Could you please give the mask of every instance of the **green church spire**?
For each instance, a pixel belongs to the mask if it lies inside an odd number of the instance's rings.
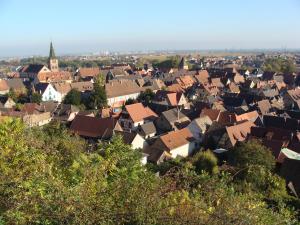
[[[50,49],[49,58],[52,59],[56,58],[53,45],[52,42],[52,40],[50,44]]]

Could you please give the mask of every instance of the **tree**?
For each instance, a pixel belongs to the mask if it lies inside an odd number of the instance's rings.
[[[66,104],[70,104],[78,106],[81,104],[81,93],[76,89],[71,89],[67,94],[64,99],[64,103]]]
[[[195,156],[193,156],[192,162],[195,167],[195,169],[198,174],[204,171],[205,171],[211,174],[215,174],[218,173],[218,160],[214,154],[214,153],[209,150],[205,150],[207,151],[202,151],[198,152]]]
[[[105,75],[103,73],[99,73],[101,74],[98,74],[95,81],[99,86],[103,87],[105,84]]]
[[[247,193],[237,192],[228,174],[221,172],[217,177],[206,173],[197,174],[190,166],[184,166],[185,162],[173,163],[178,169],[169,171],[159,177],[141,165],[140,161],[141,153],[123,142],[121,136],[116,136],[109,142],[99,144],[95,151],[88,153],[85,140],[68,132],[64,126],[57,122],[51,123],[44,127],[26,129],[20,120],[6,119],[0,125],[0,223],[7,224],[102,224],[106,225],[117,224],[165,224],[169,225],[196,224],[297,224],[293,212],[283,204],[275,209],[268,206],[258,191]]]
[[[258,140],[252,140],[245,143],[240,143],[229,152],[229,163],[236,167],[237,171],[234,176],[241,190],[258,190],[262,193],[267,196],[278,195],[275,193],[282,193],[282,195],[286,195],[285,186],[282,186],[282,179],[276,175],[272,174],[275,167],[275,159],[270,150],[263,146]]]
[[[31,96],[31,102],[34,103],[40,103],[42,100],[42,95],[38,93],[33,93]]]
[[[134,99],[130,98],[127,100],[126,99],[125,105],[129,105],[133,104],[138,103],[138,101]]]
[[[86,104],[88,108],[95,109],[99,109],[107,106],[107,97],[105,89],[102,85],[101,87],[97,82],[95,83],[94,84],[94,89],[88,99],[88,101]]]
[[[229,150],[229,163],[234,166],[236,166],[240,168],[246,168],[253,165],[257,165],[262,166],[268,170],[270,170],[274,169],[275,163],[275,159],[270,150],[263,145],[257,140],[251,140],[251,141],[240,143],[235,146],[230,152]]]
[[[141,92],[139,96],[138,97],[138,101],[145,103],[145,105],[147,105],[153,100],[155,96],[154,92],[150,89],[146,89],[145,91]]]
[[[293,73],[296,71],[296,67],[293,61],[289,59],[279,58],[270,58],[265,61],[263,68],[264,71],[272,72]]]

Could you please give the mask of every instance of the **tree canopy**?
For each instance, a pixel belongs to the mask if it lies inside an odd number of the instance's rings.
[[[70,104],[79,106],[81,103],[81,93],[76,89],[71,89],[67,94],[64,99],[64,103],[66,104]]]
[[[117,136],[108,143],[102,143],[93,151],[87,151],[88,145],[84,139],[70,133],[60,124],[56,122],[41,128],[28,129],[18,120],[7,119],[0,124],[0,223],[5,224],[171,224],[288,224],[296,224],[297,221],[292,211],[283,204],[274,209],[256,192],[252,191],[245,193],[238,191],[229,174],[223,173],[212,175],[205,173],[198,174],[188,162],[176,163],[172,165],[183,165],[170,168],[163,176],[156,176],[152,170],[142,166],[140,162],[141,153],[124,144],[121,137]]]
[[[269,58],[268,60],[267,58],[264,64],[263,69],[264,71],[275,72],[289,73],[293,73],[296,71],[296,67],[293,61],[289,59],[279,58]]]

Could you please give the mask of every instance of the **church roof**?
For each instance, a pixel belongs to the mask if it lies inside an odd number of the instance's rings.
[[[49,58],[51,59],[56,58],[54,48],[52,42],[50,44],[50,49]]]

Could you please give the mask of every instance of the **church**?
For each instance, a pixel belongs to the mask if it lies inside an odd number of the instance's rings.
[[[34,84],[41,83],[71,83],[73,79],[71,73],[67,71],[60,71],[59,69],[59,65],[57,57],[55,56],[55,52],[52,41],[50,44],[50,50],[48,60],[48,65],[38,64],[30,64],[20,68],[19,73],[21,78],[28,79],[34,83]]]

